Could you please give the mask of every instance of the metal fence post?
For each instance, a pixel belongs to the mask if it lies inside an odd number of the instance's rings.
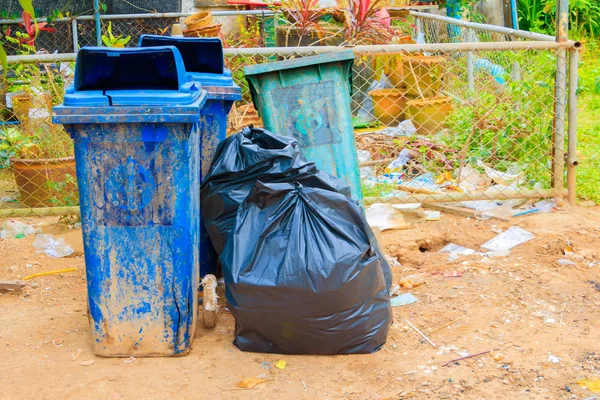
[[[577,168],[578,164],[576,150],[577,152],[577,138],[578,86],[578,74],[579,52],[577,48],[573,48],[568,52],[570,53],[569,62],[569,90],[568,113],[568,142],[567,165],[567,178],[568,200],[571,205],[575,205],[576,201],[576,184]]]
[[[553,162],[552,175],[552,184],[553,188],[561,190],[564,186],[564,144],[565,140],[566,86],[567,81],[566,60],[566,51],[564,48],[557,51],[557,60],[555,84],[554,123],[552,164]],[[557,7],[557,16],[556,42],[564,42],[568,41],[568,14],[569,0],[559,0]]]
[[[76,17],[71,20],[72,28],[73,52],[77,53],[79,49],[78,38],[78,29]]]
[[[474,55],[472,50],[467,53],[467,75],[468,89],[470,94],[474,92],[475,88],[474,69],[475,66],[474,61]],[[467,28],[466,35],[467,42],[474,42],[474,34],[471,29]]]
[[[95,21],[96,37],[97,46],[101,46],[102,45],[101,32],[100,9],[99,0],[94,0],[94,17]]]

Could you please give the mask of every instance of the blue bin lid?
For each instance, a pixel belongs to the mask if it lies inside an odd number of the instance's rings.
[[[163,46],[150,48],[134,48],[124,49],[97,47],[84,47],[77,54],[74,83],[66,89],[64,106],[81,107],[166,105],[182,105],[194,103],[200,96],[201,87],[200,83],[188,82],[182,57],[177,48],[172,46]]]
[[[235,86],[232,76],[231,71],[225,68],[224,55],[222,41],[218,38],[192,37],[174,37],[154,35],[141,35],[139,42],[139,47],[166,46],[174,46],[178,48],[183,58],[186,70],[190,79],[194,81],[199,82],[204,86]]]
[[[243,69],[246,76],[257,75],[265,73],[301,68],[312,65],[354,60],[354,55],[352,50],[344,50],[342,51],[324,54],[314,56],[302,57],[293,59],[253,65],[247,66]]]

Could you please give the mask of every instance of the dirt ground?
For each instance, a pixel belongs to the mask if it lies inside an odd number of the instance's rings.
[[[190,355],[180,358],[112,359],[96,357],[91,353],[80,230],[70,229],[56,218],[24,219],[34,223],[44,222],[44,233],[64,234],[80,255],[56,260],[33,251],[33,237],[0,240],[0,279],[18,279],[33,273],[75,267],[77,272],[36,278],[21,291],[0,293],[0,399],[160,399],[193,398],[216,399],[530,399],[587,399],[595,393],[577,384],[577,380],[600,378],[600,208],[579,208],[574,210],[513,218],[510,222],[482,221],[444,214],[440,221],[424,223],[413,229],[383,232],[383,247],[391,257],[397,257],[402,266],[393,267],[396,280],[419,271],[426,273],[426,283],[410,290],[419,300],[413,304],[394,308],[395,321],[385,346],[376,354],[349,356],[286,356],[240,352],[232,343],[234,320],[223,308],[215,330],[198,329]],[[476,249],[500,230],[516,225],[533,233],[536,238],[511,250],[510,256],[487,259],[473,254],[449,263],[447,254],[435,253],[448,241]],[[241,380],[263,374],[270,380],[250,390],[235,387]],[[407,320],[426,333],[453,321],[450,325],[429,334],[435,348],[408,326]],[[443,366],[449,361],[463,356],[491,350],[491,353]],[[280,358],[288,362],[284,370],[262,367],[264,361],[275,364]],[[559,259],[571,259],[576,265],[560,265]],[[564,255],[570,243],[574,255]]]

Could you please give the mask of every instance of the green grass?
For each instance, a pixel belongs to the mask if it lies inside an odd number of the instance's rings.
[[[600,204],[600,50],[597,42],[589,40],[582,55],[579,73],[579,89],[580,93],[578,119],[578,157],[579,163],[577,179],[578,195],[582,200],[591,200]]]

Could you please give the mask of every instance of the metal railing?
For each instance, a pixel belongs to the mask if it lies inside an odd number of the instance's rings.
[[[366,204],[379,202],[408,203],[532,199],[567,196],[572,203],[575,199],[577,83],[578,42],[556,39],[550,36],[467,22],[436,15],[412,12],[417,38],[420,34],[428,43],[350,47],[354,53],[352,110]],[[0,169],[0,215],[49,214],[71,213],[78,209],[72,179],[46,183],[35,183],[23,177],[5,160],[6,168]],[[347,47],[313,46],[295,47],[225,48],[226,63],[243,92],[243,100],[235,104],[229,118],[229,131],[233,133],[248,123],[261,124],[252,103],[242,67],[247,65],[347,50]],[[52,104],[60,103],[64,86],[70,83],[76,53],[27,56],[9,56],[9,63],[13,72],[19,68],[42,71],[43,86],[52,94]],[[26,132],[32,128],[45,130],[50,138],[64,138],[62,128],[49,124],[49,105],[40,104],[33,104],[28,115],[17,118],[13,128]],[[44,201],[34,204],[27,197],[32,185],[45,193]],[[54,90],[47,89],[49,81],[60,83]],[[28,180],[32,183],[27,190],[22,187]]]

